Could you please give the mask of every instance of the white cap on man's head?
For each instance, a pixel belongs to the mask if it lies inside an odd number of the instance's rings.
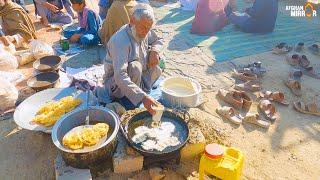
[[[138,3],[134,8],[133,13],[133,17],[134,15],[135,19],[140,20],[142,17],[145,18],[154,22],[155,20],[153,8],[148,4],[146,3]]]

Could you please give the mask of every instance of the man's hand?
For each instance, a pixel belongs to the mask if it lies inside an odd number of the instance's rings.
[[[156,113],[155,110],[152,109],[152,106],[155,106],[160,103],[158,102],[152,98],[148,96],[145,96],[142,101],[142,102],[144,105],[144,106],[152,116],[153,115]]]
[[[81,34],[74,34],[70,39],[71,42],[74,43],[78,42],[80,39],[81,38]]]
[[[148,67],[151,68],[155,68],[159,63],[160,59],[159,54],[155,51],[150,51],[149,56]]]
[[[58,7],[54,5],[47,2],[44,4],[44,7],[53,12],[56,13],[60,11]]]
[[[9,46],[10,44],[10,42],[7,37],[3,36],[4,37],[0,37],[0,41],[6,46]]]

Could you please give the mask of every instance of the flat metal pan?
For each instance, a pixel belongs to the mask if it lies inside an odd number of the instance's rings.
[[[48,89],[37,93],[29,97],[22,102],[16,109],[14,113],[14,120],[16,124],[20,127],[24,129],[35,131],[39,131],[47,133],[51,133],[51,131],[52,127],[47,127],[33,123],[32,124],[32,120],[35,116],[40,108],[48,102],[54,100],[54,101],[58,101],[62,98],[68,96],[74,96],[75,98],[79,98],[83,101],[81,102],[86,102],[86,93],[80,91],[75,88],[51,88],[53,89]],[[86,103],[82,103],[76,108],[72,111],[70,113],[79,109],[84,108],[86,107]],[[91,100],[89,104],[93,106],[97,104],[97,102],[95,98],[91,97],[90,100]]]
[[[170,122],[175,125],[175,130],[173,134],[174,136],[178,137],[179,141],[181,142],[179,145],[165,148],[163,151],[151,150],[144,150],[141,145],[136,143],[132,141],[132,137],[134,136],[134,129],[140,126],[144,125],[148,125],[152,121],[151,116],[149,112],[145,111],[140,112],[135,115],[134,115],[129,119],[123,121],[124,128],[121,128],[122,131],[129,145],[131,146],[140,153],[145,156],[154,156],[167,154],[176,152],[180,150],[186,143],[189,137],[189,129],[187,123],[184,119],[185,119],[185,116],[183,117],[172,111],[165,110],[162,117],[165,117],[165,120],[162,122]]]
[[[45,72],[54,71],[58,69],[62,62],[60,57],[58,56],[53,55],[51,56],[46,56],[41,58],[37,60],[33,63],[33,68],[41,72]]]
[[[40,73],[32,77],[27,81],[27,85],[31,88],[37,91],[39,91],[50,88],[53,88],[55,84],[56,84],[60,77],[58,73],[52,72],[42,72],[44,73]]]

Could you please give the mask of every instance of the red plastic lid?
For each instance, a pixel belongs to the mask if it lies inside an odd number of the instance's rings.
[[[205,150],[205,155],[210,158],[215,159],[221,158],[223,156],[224,152],[223,148],[219,145],[214,143],[215,144],[210,144],[206,145]]]

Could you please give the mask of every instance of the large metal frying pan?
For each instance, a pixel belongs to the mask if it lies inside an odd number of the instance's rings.
[[[178,137],[179,141],[181,142],[179,145],[165,148],[163,151],[151,150],[146,150],[142,148],[141,144],[142,143],[138,144],[132,141],[132,137],[134,136],[134,129],[142,125],[148,125],[152,121],[151,116],[149,112],[145,110],[139,112],[131,117],[122,116],[122,126],[121,130],[127,141],[129,145],[139,152],[140,153],[145,156],[157,156],[174,153],[180,150],[186,143],[189,137],[189,129],[186,120],[189,120],[189,116],[186,116],[186,114],[183,114],[169,110],[166,109],[163,113],[163,117],[166,117],[164,121],[165,122],[170,122],[175,125],[175,130],[173,134],[174,136]]]

